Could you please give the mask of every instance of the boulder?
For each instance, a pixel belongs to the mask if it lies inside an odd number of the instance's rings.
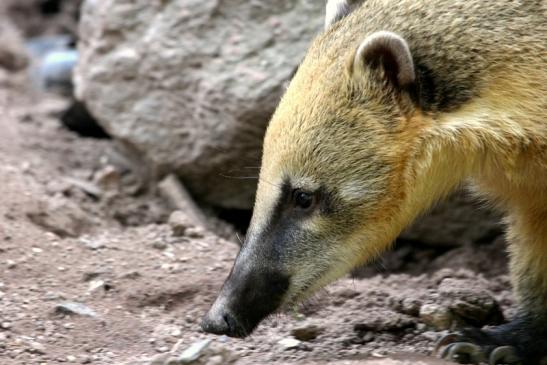
[[[18,30],[0,8],[0,68],[12,72],[20,71],[28,65],[28,57],[21,34]]]
[[[77,98],[84,102],[92,114],[111,136],[121,141],[157,174],[176,173],[198,201],[225,208],[251,209],[255,190],[257,176],[263,135],[267,124],[285,88],[314,36],[321,31],[324,17],[324,2],[305,0],[258,1],[232,0],[219,1],[185,0],[162,1],[136,0],[88,0],[83,3],[79,35],[80,59],[74,75]]]

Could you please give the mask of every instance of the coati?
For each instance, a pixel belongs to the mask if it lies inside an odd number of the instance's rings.
[[[496,328],[468,330],[444,340],[443,357],[462,362],[479,362],[538,365],[547,351],[547,0],[366,0],[362,1],[330,0],[327,5],[326,28],[313,42],[271,120],[264,139],[262,164],[252,220],[246,239],[219,296],[202,322],[204,331],[242,337],[248,335],[262,319],[279,308],[297,303],[328,283],[380,254],[413,219],[465,182],[506,212],[512,278],[521,309],[512,321]]]

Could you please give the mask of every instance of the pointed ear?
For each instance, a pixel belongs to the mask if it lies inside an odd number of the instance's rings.
[[[361,74],[364,69],[369,68],[376,69],[380,68],[383,72],[383,74],[392,84],[395,88],[400,89],[408,88],[414,84],[416,79],[415,69],[412,54],[406,41],[401,37],[394,33],[386,31],[379,31],[367,37],[361,44],[356,51],[354,57],[350,66],[353,70],[350,70],[354,76]]]
[[[329,28],[330,26],[348,15],[360,5],[364,0],[327,0],[326,8],[325,25],[325,29]]]

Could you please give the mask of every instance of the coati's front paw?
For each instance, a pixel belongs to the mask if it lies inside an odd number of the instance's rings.
[[[467,330],[460,334],[450,334],[445,336],[437,343],[435,351],[437,352],[440,358],[462,364],[480,364],[497,365],[501,364],[512,365],[525,365],[524,361],[518,356],[517,351],[513,346],[500,346],[495,343],[494,339],[489,339],[488,333],[478,330]]]

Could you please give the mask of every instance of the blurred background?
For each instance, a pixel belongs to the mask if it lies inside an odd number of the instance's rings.
[[[3,193],[0,197],[0,356],[2,364],[59,363],[159,363],[207,337],[199,329],[198,322],[226,276],[249,223],[260,164],[262,139],[269,119],[313,37],[323,29],[324,2],[315,0],[84,0],[0,0],[0,177]],[[428,352],[438,335],[454,323],[495,323],[500,305],[507,312],[512,308],[501,227],[498,216],[462,190],[419,220],[396,241],[395,250],[376,263],[356,270],[352,279],[344,279],[329,289],[331,294],[286,317],[272,318],[247,342],[217,338],[195,352],[208,358],[220,355],[221,363],[260,363],[264,358],[274,362],[311,361],[402,351]],[[431,293],[431,288],[445,282],[444,293]],[[453,303],[480,302],[464,310]]]

